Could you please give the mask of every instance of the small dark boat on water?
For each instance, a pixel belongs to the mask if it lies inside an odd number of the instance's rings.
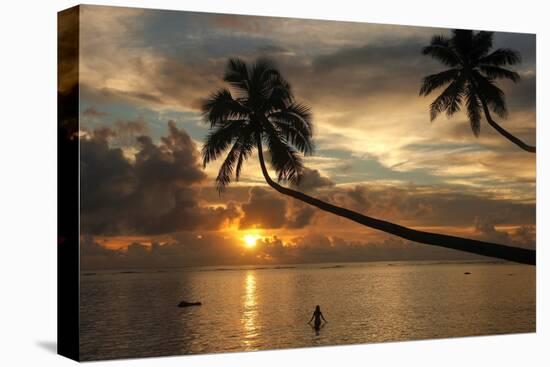
[[[182,301],[176,306],[181,308],[185,307],[196,306],[199,306],[203,304],[200,302],[190,302]]]

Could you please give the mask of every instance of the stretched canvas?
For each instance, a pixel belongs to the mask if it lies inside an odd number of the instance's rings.
[[[58,114],[59,230],[58,256],[59,354],[81,361],[122,358],[264,350],[530,332],[535,332],[536,187],[535,34],[469,30],[83,5],[59,12]]]

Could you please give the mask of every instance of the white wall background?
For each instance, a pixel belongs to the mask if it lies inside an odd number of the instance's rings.
[[[0,13],[0,97],[0,366],[64,366],[74,363],[55,354],[56,320],[56,12],[78,3],[71,1],[8,1],[3,1]],[[537,334],[467,338],[354,346],[348,346],[269,352],[224,354],[203,356],[161,358],[94,363],[94,366],[174,366],[184,364],[188,366],[274,366],[284,365],[353,366],[406,365],[439,366],[543,366],[550,358],[544,349],[549,339],[549,247],[550,232],[548,224],[549,187],[548,160],[550,150],[545,143],[550,137],[549,128],[550,73],[545,67],[550,65],[550,23],[544,1],[525,0],[512,2],[500,0],[359,1],[341,0],[331,2],[286,0],[271,1],[249,0],[125,1],[121,0],[99,1],[95,4],[147,7],[202,11],[402,24],[485,29],[537,33],[537,123],[538,168],[537,197],[538,225]]]

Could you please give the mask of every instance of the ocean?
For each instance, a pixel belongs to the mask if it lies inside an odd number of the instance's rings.
[[[535,267],[508,263],[454,262],[378,262],[374,263],[318,264],[267,266],[226,266],[190,268],[83,271],[81,275],[80,323],[81,331],[80,350],[82,360],[88,360],[277,349],[483,335],[534,332],[536,325]],[[317,333],[308,323],[316,305],[320,306],[327,323]],[[203,302],[201,306],[178,308],[177,304],[182,300]]]

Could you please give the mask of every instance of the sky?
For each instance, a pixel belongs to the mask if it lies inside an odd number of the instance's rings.
[[[222,78],[227,59],[234,56],[252,62],[259,57],[270,57],[292,86],[297,100],[310,106],[313,114],[315,153],[303,159],[307,168],[298,189],[340,206],[375,217],[419,229],[531,248],[535,247],[535,156],[520,150],[492,130],[483,119],[480,137],[473,136],[466,115],[461,111],[451,118],[442,115],[430,123],[429,105],[436,95],[418,96],[422,77],[444,70],[443,66],[420,53],[434,34],[449,35],[451,30],[421,27],[89,6],[81,6],[79,63],[81,160],[81,266],[88,269],[142,267],[399,260],[476,259],[474,255],[409,242],[322,212],[275,192],[264,182],[255,153],[246,163],[240,179],[219,195],[214,180],[221,161],[203,167],[199,149],[210,127],[201,120],[199,102],[224,85]],[[495,32],[494,47],[514,48],[521,53],[522,63],[514,68],[521,76],[520,83],[498,82],[506,94],[509,117],[498,120],[505,128],[528,143],[535,144],[535,35]]]

